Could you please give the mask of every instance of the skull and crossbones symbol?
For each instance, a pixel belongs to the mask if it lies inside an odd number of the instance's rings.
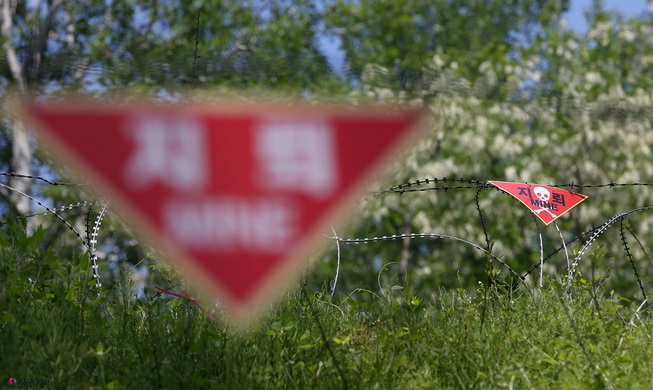
[[[538,199],[542,202],[548,202],[551,197],[549,190],[543,187],[539,186],[533,188],[533,192]],[[539,210],[535,210],[533,211],[539,215],[542,211],[546,211],[548,213],[553,217],[556,218],[557,216],[548,209],[543,207]]]

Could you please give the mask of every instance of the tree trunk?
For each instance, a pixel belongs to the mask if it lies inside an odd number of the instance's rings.
[[[29,141],[29,136],[21,119],[15,118],[12,122],[12,159],[11,164],[13,172],[22,175],[31,175],[31,170],[32,152]],[[30,179],[20,178],[12,178],[9,185],[17,190],[11,193],[10,198],[16,209],[20,214],[24,215],[28,214],[31,208],[31,200],[23,194],[30,194]]]
[[[13,8],[10,0],[0,0],[0,9],[1,21],[0,30],[3,40],[3,47],[5,51],[8,65],[14,82],[21,96],[25,96],[27,91],[22,67],[18,59],[15,49],[12,45],[14,41],[13,36],[13,19],[15,12],[15,2]],[[12,127],[11,131],[12,137],[12,148],[11,169],[13,173],[24,175],[30,175],[31,171],[32,151],[30,147],[29,138],[22,120],[9,112],[11,119]],[[16,210],[21,214],[27,214],[31,207],[31,200],[22,194],[29,194],[30,190],[30,183],[28,179],[12,177],[9,182],[9,186],[16,190],[9,193],[9,198]]]

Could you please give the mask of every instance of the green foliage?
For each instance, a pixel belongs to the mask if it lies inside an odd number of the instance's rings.
[[[433,76],[426,69],[434,56],[444,57],[445,63],[455,63],[461,75],[473,81],[479,76],[480,65],[485,62],[504,65],[519,46],[528,46],[539,30],[555,22],[569,7],[569,1],[535,1],[529,0],[489,1],[467,0],[463,1],[431,0],[416,0],[386,1],[334,2],[326,23],[340,36],[351,68],[355,75],[360,75],[376,66],[378,70],[392,74],[395,82],[390,84],[405,88],[415,87],[421,75]]]
[[[24,61],[18,64],[31,94],[55,94],[62,91],[90,92],[94,94],[116,91],[124,93],[126,88],[151,96],[168,93],[172,96],[181,89],[205,87],[265,89],[270,88],[296,93],[306,90],[342,90],[345,84],[332,71],[324,54],[319,50],[318,43],[321,15],[316,2],[308,0],[288,0],[271,2],[251,1],[167,1],[135,0],[116,2],[92,0],[75,0],[54,6],[35,3],[9,10],[13,25],[7,36],[15,45],[2,46],[0,66],[0,90],[6,91],[12,83],[17,83],[9,61],[5,61],[7,47],[12,47]]]
[[[45,232],[40,226],[31,234],[27,234],[25,218],[19,221],[11,219],[0,231],[0,272],[3,276],[2,299],[16,299],[21,302],[56,300],[74,300],[78,297],[88,297],[90,288],[85,287],[90,277],[88,254],[76,255],[68,261],[62,262],[60,257],[50,248],[43,248]],[[58,284],[61,279],[67,280],[65,284]]]

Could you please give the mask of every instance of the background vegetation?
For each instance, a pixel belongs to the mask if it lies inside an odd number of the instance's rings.
[[[3,108],[0,123],[0,171],[69,181],[66,169],[53,170],[48,152],[39,148],[8,104],[16,95],[55,99],[75,91],[97,100],[125,91],[172,102],[221,91],[243,99],[259,94],[317,99],[392,102],[422,107],[435,117],[434,126],[396,165],[391,176],[378,189],[429,178],[458,178],[580,185],[652,182],[653,26],[650,12],[631,19],[607,12],[597,0],[587,14],[588,32],[572,30],[562,15],[570,6],[566,0],[456,1],[441,0],[313,1],[202,1],[0,0],[0,93]],[[49,379],[54,387],[184,387],[188,385],[263,387],[343,386],[342,376],[366,388],[412,384],[430,387],[557,387],[564,383],[621,387],[650,384],[650,366],[640,356],[650,356],[650,323],[644,314],[653,276],[650,249],[651,216],[645,212],[629,215],[621,232],[616,222],[580,259],[573,303],[559,296],[568,265],[563,250],[547,261],[545,289],[533,298],[524,288],[513,291],[508,270],[471,246],[440,239],[409,239],[340,246],[340,267],[335,296],[330,298],[338,257],[333,241],[325,253],[316,254],[314,271],[306,279],[308,295],[294,294],[250,335],[235,336],[227,325],[215,323],[184,299],[153,298],[156,284],[172,289],[185,287],[166,266],[158,265],[156,252],[138,242],[111,212],[104,220],[97,249],[103,288],[97,297],[85,248],[65,224],[50,215],[24,219],[42,207],[19,193],[23,192],[54,208],[96,196],[86,186],[55,186],[5,173],[0,178],[0,209],[3,213],[0,300],[0,364],[9,376]],[[486,236],[476,208],[481,208],[492,253],[521,275],[540,260],[540,228],[546,253],[605,222],[617,214],[652,204],[650,185],[571,188],[591,197],[558,221],[559,228],[536,226],[529,211],[494,190],[457,189],[381,194],[361,203],[354,228],[337,232],[340,237],[370,237],[410,233],[437,233],[458,237],[486,247]],[[342,41],[344,69],[333,69],[319,41],[335,37]],[[60,213],[71,225],[83,233],[87,206]],[[589,236],[584,236],[568,246],[572,259]],[[325,337],[311,320],[310,301],[325,330]],[[540,279],[530,276],[525,282],[532,288]],[[631,266],[637,265],[641,289]],[[329,344],[339,359],[329,358]],[[624,252],[622,234],[631,246]],[[338,377],[337,360],[345,374]]]

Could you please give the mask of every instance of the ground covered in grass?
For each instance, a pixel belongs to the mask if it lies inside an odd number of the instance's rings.
[[[543,288],[531,292],[522,286],[516,291],[497,283],[490,286],[480,284],[474,289],[440,290],[428,297],[415,297],[406,285],[375,291],[358,289],[345,296],[336,297],[299,285],[249,332],[237,331],[225,321],[217,307],[203,300],[204,312],[192,301],[156,293],[143,300],[135,299],[126,274],[98,292],[91,274],[87,254],[66,259],[49,249],[42,249],[43,231],[39,229],[30,236],[15,225],[0,234],[0,379],[5,387],[34,388],[107,388],[111,389],[190,388],[236,389],[245,388],[348,388],[352,389],[431,388],[653,388],[653,324],[645,303],[599,295],[589,282],[576,280],[569,291],[560,283],[549,279]]]
[[[653,387],[653,345],[651,338],[653,324],[644,309],[631,305],[624,307],[609,299],[594,300],[582,289],[574,291],[572,303],[561,286],[551,281],[541,293],[509,292],[498,287],[444,292],[424,300],[402,294],[391,298],[360,289],[344,299],[331,300],[328,295],[298,290],[251,331],[239,334],[218,318],[216,322],[187,300],[162,297],[145,301],[133,300],[126,287],[104,292],[100,298],[90,295],[82,297],[75,288],[75,267],[69,267],[70,274],[63,273],[57,282],[21,291],[9,280],[2,291],[0,313],[0,365],[5,385],[10,378],[50,388],[344,388],[575,388],[582,387],[649,388]]]

